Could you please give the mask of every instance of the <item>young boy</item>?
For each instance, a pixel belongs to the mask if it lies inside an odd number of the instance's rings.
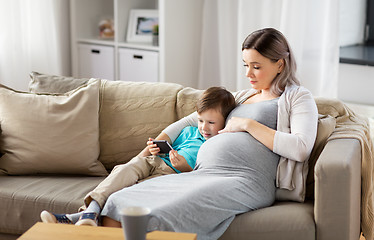
[[[197,103],[198,127],[185,127],[179,135],[172,145],[173,150],[166,155],[159,155],[160,149],[151,138],[148,140],[146,150],[150,155],[145,157],[138,155],[125,164],[117,165],[107,177],[92,191],[86,195],[84,202],[87,207],[84,211],[72,214],[55,214],[45,211],[41,212],[41,218],[43,222],[54,223],[64,223],[80,225],[88,225],[97,226],[97,219],[109,195],[125,187],[128,187],[144,179],[169,174],[192,171],[195,165],[198,151],[204,141],[218,134],[218,131],[224,128],[225,120],[228,115],[236,106],[235,100],[232,94],[222,87],[212,87],[203,92]]]

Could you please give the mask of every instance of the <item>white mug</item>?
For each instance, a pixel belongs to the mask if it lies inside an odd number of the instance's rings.
[[[151,212],[150,208],[133,206],[134,207],[127,207],[121,210],[121,222],[124,233],[126,240],[146,240],[146,236],[148,223],[152,215],[151,216]]]

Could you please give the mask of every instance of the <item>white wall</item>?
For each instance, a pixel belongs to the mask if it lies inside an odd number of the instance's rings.
[[[367,66],[351,64],[342,64],[342,62],[339,66],[339,75],[338,94],[338,98],[343,101],[362,104],[370,105],[374,105],[374,66]]]

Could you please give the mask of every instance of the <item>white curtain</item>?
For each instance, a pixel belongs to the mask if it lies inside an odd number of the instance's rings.
[[[69,1],[63,0],[0,0],[0,20],[3,24],[0,36],[0,83],[18,90],[28,90],[29,74],[30,71],[37,71],[45,73],[61,75],[70,75],[70,54],[69,11]]]
[[[204,89],[210,86],[219,85],[224,86],[230,90],[234,91],[250,87],[248,81],[245,77],[241,54],[241,43],[248,34],[255,30],[266,27],[272,27],[281,31],[287,38],[295,55],[298,66],[298,76],[303,86],[307,87],[316,96],[326,96],[333,97],[337,96],[339,53],[339,0],[264,0],[260,1],[254,0],[205,0],[204,5],[202,43],[201,49],[199,83],[198,87]]]

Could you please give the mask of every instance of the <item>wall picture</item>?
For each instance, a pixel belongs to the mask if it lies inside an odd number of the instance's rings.
[[[127,39],[126,37],[127,42],[152,42],[152,31],[154,26],[159,24],[158,23],[158,11],[156,10],[144,9],[133,9],[130,11],[129,24],[128,23]]]

